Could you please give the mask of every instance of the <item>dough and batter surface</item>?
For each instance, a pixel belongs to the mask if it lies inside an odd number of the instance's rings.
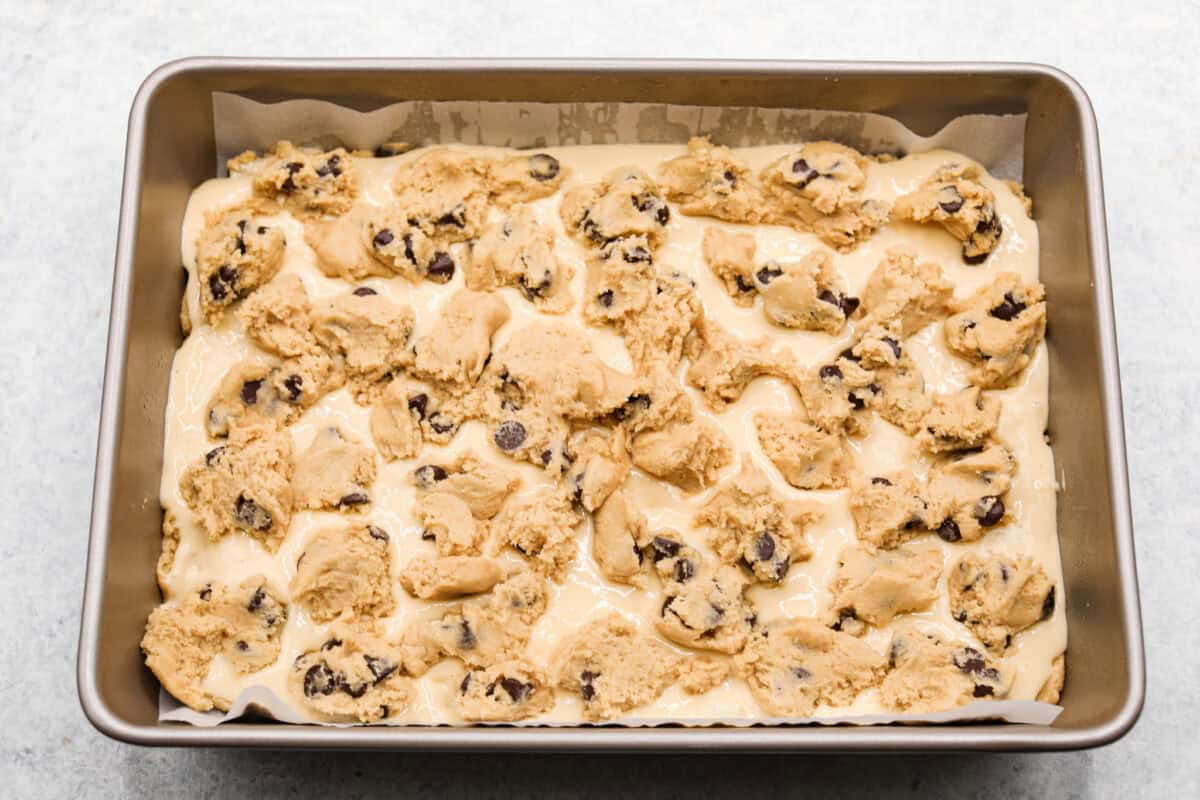
[[[186,336],[172,367],[161,500],[166,512],[158,574],[164,597],[142,640],[147,663],[173,695],[196,710],[227,709],[244,687],[267,686],[304,720],[359,723],[754,719],[943,710],[980,699],[1058,700],[1066,641],[1052,455],[1043,435],[1047,418],[1046,295],[1038,279],[1037,229],[1020,194],[965,157],[945,150],[879,160],[830,141],[731,150],[698,138],[685,145],[563,147],[536,152],[460,146],[428,147],[387,157],[282,144],[230,160],[230,175],[195,189],[185,217],[181,250],[189,278],[182,314]]]

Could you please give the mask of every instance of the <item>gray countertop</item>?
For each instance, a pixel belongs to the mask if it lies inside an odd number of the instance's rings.
[[[914,2],[876,5],[846,0],[817,9],[792,2],[584,2],[359,3],[341,10],[331,3],[299,2],[251,8],[252,3],[50,3],[0,0],[0,140],[7,151],[0,186],[0,263],[9,283],[0,297],[0,431],[8,445],[0,462],[4,501],[0,564],[5,612],[0,619],[0,796],[304,795],[317,793],[473,797],[510,795],[609,796],[653,791],[660,796],[772,795],[812,788],[829,797],[926,793],[997,797],[1122,796],[1200,796],[1194,725],[1200,714],[1200,631],[1196,590],[1183,585],[1200,574],[1200,469],[1192,449],[1200,444],[1200,416],[1194,412],[1200,375],[1196,210],[1200,205],[1200,93],[1197,82],[1200,11],[1194,2],[972,3]],[[75,652],[126,119],[134,91],[146,73],[165,60],[197,54],[283,56],[617,56],[1010,60],[1047,62],[1069,71],[1089,92],[1097,110],[1103,151],[1137,544],[1149,664],[1149,692],[1142,720],[1126,739],[1101,750],[1053,755],[818,757],[578,757],[260,753],[139,749],[110,741],[91,729],[79,710],[74,688]]]

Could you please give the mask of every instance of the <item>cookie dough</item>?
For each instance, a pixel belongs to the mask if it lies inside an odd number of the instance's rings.
[[[253,187],[256,197],[281,204],[289,210],[302,216],[339,215],[349,210],[359,192],[359,180],[356,162],[342,147],[323,151],[310,148],[300,148],[281,140],[254,167]],[[230,173],[248,170],[253,161],[246,160],[244,154],[230,161]]]
[[[343,360],[348,380],[356,400],[365,405],[380,396],[390,382],[412,363],[412,354],[408,347],[414,326],[414,313],[410,307],[397,305],[382,295],[369,291],[356,290],[336,297],[316,313],[314,332],[318,340],[330,353]]]
[[[227,308],[271,279],[281,268],[286,241],[282,229],[277,225],[258,219],[250,207],[240,206],[209,214],[196,247],[196,276],[199,286],[200,310],[209,324],[219,324]]]
[[[965,624],[990,652],[1000,655],[1010,645],[1015,634],[1049,617],[1054,613],[1056,602],[1056,588],[1040,566],[1027,557],[1010,558],[1001,556],[986,557],[978,553],[971,553],[959,560],[950,571],[947,583],[951,611],[955,619]]]
[[[802,717],[810,715],[818,705],[848,706],[861,691],[878,684],[885,672],[885,659],[863,642],[850,635],[831,630],[812,619],[797,618],[780,621],[761,628],[753,634],[735,661],[758,703],[769,715],[780,717]]]
[[[972,363],[971,381],[984,388],[1002,388],[1012,383],[1027,367],[1045,334],[1046,320],[1045,293],[1041,283],[1026,283],[1015,273],[1006,272],[998,274],[991,285],[983,287],[962,304],[963,309],[944,322],[946,345],[954,352]]]
[[[470,388],[479,377],[490,356],[492,336],[512,316],[508,306],[498,295],[459,289],[447,300],[433,329],[417,343],[414,371],[416,375],[442,386],[452,393],[460,394]]]
[[[591,720],[611,719],[644,705],[658,697],[676,677],[680,659],[660,642],[641,632],[632,621],[613,611],[594,618],[565,640],[555,658],[557,686],[580,697],[585,718]]]
[[[655,567],[663,582],[663,597],[655,622],[660,633],[672,641],[688,647],[734,654],[742,649],[757,617],[753,607],[744,595],[748,580],[738,567],[713,563],[695,550],[665,537],[660,537],[651,543],[658,557],[665,541],[677,545],[671,555],[656,558]]]
[[[331,636],[318,648],[305,652],[296,659],[289,670],[288,687],[292,697],[324,720],[334,722],[378,722],[404,711],[413,700],[414,688],[411,679],[405,674],[399,649],[385,637],[376,625],[337,624],[331,630]]]
[[[559,209],[564,227],[569,233],[594,246],[600,246],[627,237],[644,236],[650,248],[658,246],[666,237],[666,227],[670,219],[670,209],[652,178],[636,167],[623,167],[610,172],[606,178],[597,184],[577,187],[566,192]]]
[[[763,452],[779,471],[788,484],[799,489],[836,489],[846,486],[852,467],[852,460],[841,435],[824,431],[809,423],[802,415],[791,412],[760,411],[754,417],[758,441]]]
[[[974,648],[947,641],[913,628],[905,628],[895,633],[888,651],[889,669],[880,686],[880,698],[884,707],[895,712],[927,713],[946,710],[977,700],[1007,698],[1013,679],[1011,672]]]
[[[931,407],[922,420],[917,440],[924,449],[933,454],[946,452],[981,448],[995,432],[999,422],[1001,402],[994,396],[983,392],[978,386],[968,386],[958,392],[934,395],[931,399]]]
[[[866,318],[866,324],[888,327],[897,324],[902,337],[908,337],[948,314],[953,296],[953,286],[937,263],[917,260],[916,254],[904,247],[893,247],[886,252],[884,260],[877,265],[869,277],[861,297],[861,312]]]
[[[473,556],[449,556],[432,560],[422,557],[415,558],[407,564],[399,576],[400,583],[409,594],[424,600],[441,601],[488,591],[503,578],[503,571],[493,560]]]
[[[525,662],[513,660],[500,663],[487,668],[468,671],[460,684],[456,702],[459,713],[464,719],[472,721],[517,721],[544,713],[554,705],[554,691],[545,673],[537,667]]]
[[[559,582],[564,581],[566,571],[577,554],[577,527],[583,520],[563,491],[557,490],[542,490],[531,496],[514,501],[503,508],[491,525],[495,542],[510,546],[527,559],[534,570]]]
[[[755,259],[756,243],[753,234],[729,231],[721,228],[710,227],[705,229],[702,242],[703,258],[715,276],[719,279],[734,302],[740,306],[752,306],[758,291],[754,275],[756,271]]]
[[[942,574],[943,560],[941,553],[931,549],[917,550],[902,548],[873,554],[865,548],[853,547],[843,551],[838,560],[837,572],[831,584],[833,628],[858,635],[865,631],[865,625],[884,626],[898,615],[927,610],[936,599],[938,583]]]
[[[859,299],[848,295],[844,282],[835,269],[828,253],[816,251],[797,261],[778,262],[770,260],[753,272],[753,284],[763,299],[763,310],[768,320],[783,327],[822,332],[835,335],[840,333],[846,321],[859,306]]]
[[[981,183],[982,171],[976,164],[952,162],[940,167],[913,192],[898,198],[892,210],[893,218],[920,223],[937,223],[962,243],[962,259],[967,264],[981,264],[996,249],[1003,233],[1003,228],[995,208],[995,198],[991,190]]]
[[[394,605],[391,582],[390,540],[386,531],[375,525],[369,523],[321,529],[306,542],[298,558],[290,590],[294,602],[305,608],[312,619],[318,622],[328,622],[348,613],[355,617],[382,617],[390,613]]]
[[[926,518],[939,537],[948,542],[977,540],[993,527],[1006,523],[1010,519],[1005,497],[1010,487],[1015,466],[1011,452],[1001,445],[992,443],[979,451],[962,451],[942,458],[931,470],[927,492],[928,508]]]
[[[766,202],[749,167],[735,157],[729,148],[713,144],[705,137],[693,137],[688,142],[687,153],[665,162],[659,167],[658,176],[667,198],[678,205],[682,214],[713,217],[733,222],[753,223],[764,221]]]
[[[893,549],[909,539],[924,532],[930,514],[929,503],[924,499],[925,489],[912,473],[897,471],[880,475],[862,476],[855,479],[850,488],[850,507],[859,541],[871,551],[878,549]]]
[[[345,433],[335,425],[328,425],[318,429],[311,445],[297,460],[292,479],[292,490],[296,509],[359,511],[367,510],[371,503],[370,485],[375,481],[377,469],[374,450]]]
[[[574,303],[569,287],[575,271],[570,265],[560,261],[555,251],[553,230],[539,223],[532,211],[526,205],[508,216],[487,225],[473,247],[465,277],[467,288],[478,291],[486,291],[502,286],[515,286],[525,298],[541,310],[550,313],[563,313]]]
[[[611,494],[595,512],[593,517],[592,556],[601,573],[609,580],[624,583],[633,583],[635,577],[641,574],[645,560],[643,550],[648,545],[649,539],[645,518],[625,493],[619,490]]]
[[[213,694],[205,688],[205,680],[213,660],[222,656],[239,674],[258,671],[272,664],[279,656],[280,638],[287,616],[287,610],[261,576],[252,576],[236,587],[210,583],[192,596],[159,606],[151,613],[141,645],[148,666],[172,695],[196,710],[227,709],[233,698]]]

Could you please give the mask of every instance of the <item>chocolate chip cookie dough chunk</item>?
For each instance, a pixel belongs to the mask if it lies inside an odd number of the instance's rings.
[[[721,470],[732,462],[732,445],[727,435],[712,423],[696,418],[673,421],[660,429],[645,431],[634,437],[631,443],[631,456],[633,464],[644,471],[688,492],[698,491],[714,483]]]
[[[837,334],[841,333],[847,319],[858,309],[859,299],[848,295],[844,281],[834,267],[828,253],[814,251],[798,261],[784,262],[769,261],[753,272],[753,284],[763,299],[764,314],[769,321],[783,327]]]
[[[449,556],[431,560],[424,557],[416,557],[406,565],[399,576],[400,583],[409,594],[424,600],[441,601],[488,591],[505,576],[497,563],[489,559],[472,556]]]
[[[388,383],[400,374],[413,360],[407,348],[415,323],[415,317],[411,307],[398,305],[381,295],[357,290],[335,298],[316,314],[313,331],[321,345],[344,362],[346,373],[355,401],[366,406],[382,394]]]
[[[181,533],[177,517],[174,512],[165,509],[162,526],[162,540],[160,554],[156,564],[156,578],[161,593],[165,596],[170,593],[169,579],[175,563],[175,558],[179,545]]]
[[[510,546],[529,560],[533,569],[557,582],[562,582],[577,553],[577,528],[583,520],[581,513],[576,510],[566,491],[545,487],[529,497],[516,500],[506,505],[492,522],[492,531],[495,542]]]
[[[247,337],[262,349],[286,358],[308,355],[321,355],[320,347],[312,330],[312,306],[303,282],[298,276],[291,274],[280,274],[246,299],[239,312]]]
[[[450,608],[440,619],[415,623],[403,634],[402,649],[406,669],[418,676],[444,657],[456,657],[470,666],[485,668],[522,657],[530,636],[532,627],[546,610],[546,592],[544,579],[532,572],[522,572],[497,585],[487,594],[472,598]]]
[[[1006,494],[1011,486],[1015,463],[1011,453],[999,444],[991,443],[980,451],[964,451],[947,456],[936,463],[930,473],[927,495],[929,506],[927,514],[931,526],[943,540],[950,542],[978,540],[991,528],[1003,523],[1007,519]]]
[[[424,442],[447,443],[458,429],[459,421],[441,411],[442,401],[440,395],[428,386],[402,377],[389,382],[379,401],[372,407],[369,424],[375,446],[386,461],[413,458],[419,453]]]
[[[663,581],[663,600],[655,619],[656,627],[663,636],[678,644],[693,648],[733,654],[743,648],[756,620],[756,613],[744,594],[748,582],[743,572],[735,566],[711,564],[695,550],[663,535],[662,540],[679,546],[674,548],[654,540],[651,545],[656,570]],[[661,556],[663,550],[673,551],[671,555]]]
[[[1039,702],[1058,704],[1060,700],[1065,680],[1065,652],[1055,657],[1051,665],[1050,673],[1040,689],[1035,699]]]
[[[397,199],[397,204],[414,226],[418,227],[430,238],[441,245],[470,240],[480,234],[487,215],[489,196],[487,161],[468,153],[444,147],[433,147],[425,150],[400,164],[393,176],[392,187]]]
[[[1007,697],[1013,676],[975,648],[945,641],[912,628],[905,628],[894,635],[889,650],[889,670],[880,687],[880,699],[885,708],[895,712],[928,713],[951,709],[976,700],[1001,699]]]
[[[534,213],[527,207],[520,207],[510,215],[488,224],[479,239],[474,243],[465,273],[465,283],[470,290],[485,291],[501,286],[512,286],[541,311],[558,314],[567,311],[574,301],[569,288],[575,269],[559,260],[555,251],[553,230],[539,223]]]
[[[359,235],[360,244],[373,262],[388,272],[401,276],[414,283],[424,280],[444,284],[452,279],[456,270],[455,260],[446,247],[437,245],[402,206],[389,205],[371,211],[364,219]]]
[[[574,459],[567,470],[567,479],[572,489],[572,501],[588,512],[595,512],[628,476],[631,466],[625,430],[619,428],[611,433],[602,428],[593,428],[577,432],[571,439],[569,450]]]
[[[809,559],[813,553],[804,536],[803,527],[813,516],[812,510],[794,501],[784,501],[773,492],[765,476],[748,460],[744,460],[739,474],[724,483],[704,505],[695,518],[695,525],[710,528],[710,545],[721,560],[727,564],[744,564],[758,581],[777,583],[785,577],[792,563]]]
[[[287,618],[287,610],[261,576],[252,576],[235,588],[210,583],[194,595],[163,603],[151,613],[141,645],[148,666],[169,693],[194,710],[205,711],[215,708],[227,710],[232,699],[214,695],[204,689],[203,685],[213,659],[222,654],[238,673],[256,672],[273,663],[278,657],[280,649],[279,635]]]
[[[871,235],[887,218],[886,208],[877,201],[864,199],[862,193],[866,183],[867,160],[855,150],[833,142],[819,141],[808,143],[764,168],[758,178],[767,199],[768,221],[811,231],[829,245],[840,250],[849,250]]]
[[[451,393],[460,394],[472,387],[490,358],[493,334],[510,319],[511,313],[508,306],[502,298],[494,294],[460,289],[450,296],[441,309],[437,323],[417,344],[414,372],[418,376],[444,387]]]
[[[672,371],[680,362],[686,351],[687,339],[703,316],[703,306],[696,290],[695,282],[690,276],[675,270],[659,269],[656,274],[652,293],[644,310],[623,318],[618,327],[637,371],[643,374],[658,365]]]
[[[318,429],[311,445],[297,460],[292,483],[296,509],[355,511],[367,510],[371,502],[369,487],[375,480],[377,468],[373,449],[361,443],[333,424]]]
[[[267,359],[251,359],[234,365],[226,374],[209,402],[205,416],[205,428],[210,438],[240,440],[275,431],[294,420],[301,411],[299,405],[288,402],[285,398],[291,393],[285,382],[289,376],[281,376],[278,364]]]
[[[765,202],[749,167],[737,159],[729,148],[712,144],[708,137],[692,137],[688,143],[687,152],[662,164],[658,170],[658,178],[668,199],[678,204],[683,214],[712,217],[733,222],[754,223],[763,221]]]
[[[404,711],[412,700],[414,692],[413,682],[404,672],[399,648],[384,637],[382,630],[372,624],[338,624],[333,627],[332,636],[318,648],[305,652],[294,661],[288,676],[288,689],[301,706],[329,721],[371,723],[383,721]]]
[[[961,305],[962,310],[944,322],[945,341],[950,350],[971,362],[970,380],[983,388],[1004,388],[1016,380],[1031,360],[1045,333],[1046,321],[1045,293],[1041,283],[1025,284],[1016,273],[999,273],[991,285],[982,287]]]
[[[790,485],[802,489],[836,489],[846,486],[852,465],[852,461],[844,439],[840,434],[828,433],[809,423],[803,415],[791,412],[769,410],[756,413],[754,417],[758,441],[763,451]]]
[[[650,538],[644,517],[627,494],[619,489],[610,495],[596,510],[593,517],[592,555],[602,575],[612,581],[623,583],[633,583],[642,572],[644,561],[643,549],[649,545]]]
[[[752,306],[758,291],[754,280],[756,243],[753,233],[730,232],[722,228],[706,227],[702,241],[702,255],[713,274],[721,281],[729,295],[737,305],[747,307]]]
[[[654,262],[650,240],[644,235],[633,235],[603,243],[587,257],[583,310],[585,319],[592,324],[609,324],[619,327],[623,321],[644,311],[655,291],[658,272]]]
[[[517,204],[531,202],[554,194],[561,186],[568,172],[558,159],[545,152],[519,153],[489,161],[489,187],[493,204],[504,210]]]
[[[368,220],[380,213],[373,205],[361,202],[353,205],[350,209],[338,216],[310,218],[304,222],[304,238],[315,257],[315,264],[327,277],[338,278],[351,282],[357,282],[373,276],[387,276],[391,273],[384,261],[374,258],[371,237],[374,233],[367,230]]]
[[[615,612],[609,612],[591,620],[561,644],[556,654],[554,674],[559,687],[581,697],[584,718],[592,721],[613,719],[654,700],[676,679],[680,658],[654,637],[641,633],[633,622]]]
[[[686,373],[688,383],[700,390],[713,409],[719,410],[738,400],[751,382],[760,376],[772,376],[792,380],[798,371],[794,359],[784,351],[773,348],[766,337],[751,341],[738,338],[707,318],[702,318],[686,344],[685,351],[691,362]]]
[[[846,433],[853,434],[863,432],[869,423],[870,407],[882,390],[873,371],[865,367],[852,349],[847,349],[830,363],[806,369],[793,379],[808,417],[815,426],[824,431],[834,434]]]
[[[882,475],[857,477],[852,483],[850,493],[850,509],[855,522],[857,537],[870,552],[880,549],[893,549],[908,539],[925,532],[930,512],[929,505],[924,498],[925,490],[910,472],[892,472]]]
[[[278,202],[289,210],[302,216],[338,215],[346,212],[352,205],[359,192],[358,172],[353,158],[341,147],[325,151],[308,148],[298,148],[288,141],[281,141],[258,162],[246,162],[242,167],[254,170],[253,189],[257,197]],[[230,172],[239,171],[231,161]]]
[[[473,517],[470,507],[458,497],[450,493],[437,491],[420,494],[414,506],[414,515],[422,526],[421,539],[433,541],[440,556],[475,555],[480,554],[489,530],[487,524]]]
[[[950,571],[947,582],[951,612],[958,621],[966,625],[993,654],[1001,655],[1010,644],[1015,634],[1053,615],[1056,604],[1056,587],[1040,566],[1027,556],[1010,557],[997,554],[990,556],[972,553],[961,558]]]
[[[180,490],[187,505],[197,516],[202,527],[214,541],[230,533],[242,532],[260,540],[271,551],[275,551],[286,535],[293,505],[291,482],[292,468],[291,436],[285,432],[262,435],[240,444],[229,444],[215,448],[185,470],[180,480]]]
[[[413,482],[423,495],[427,492],[449,495],[464,504],[474,518],[482,520],[494,518],[506,500],[521,484],[520,478],[507,470],[488,461],[481,459],[469,452],[465,452],[450,460],[423,464],[413,471]]]
[[[868,386],[878,387],[876,392],[870,389],[863,396],[868,404],[883,418],[911,435],[916,434],[930,407],[930,403],[923,376],[909,354],[906,344],[901,344],[899,332],[893,327],[874,326],[865,332],[844,358],[850,360],[857,359],[858,366],[871,372],[874,380]]]
[[[565,229],[585,243],[599,247],[621,238],[644,235],[650,248],[655,248],[665,241],[667,225],[670,218],[670,210],[653,180],[638,168],[629,166],[616,169],[599,183],[576,187],[565,193],[560,208],[560,213]]]
[[[1004,231],[996,211],[994,194],[982,182],[984,171],[975,164],[952,162],[941,166],[914,191],[897,199],[892,211],[892,218],[920,223],[937,223],[962,243],[962,258],[968,264],[981,264],[996,248]]]
[[[905,338],[914,334],[933,322],[948,315],[953,295],[953,285],[945,278],[942,268],[936,263],[918,260],[913,252],[903,247],[893,247],[888,250],[883,261],[878,264],[867,281],[861,299],[867,325],[891,326],[898,323],[900,335]]]
[[[886,670],[884,658],[860,640],[850,635],[831,630],[813,619],[798,618],[771,623],[755,632],[735,661],[759,705],[770,715],[781,717],[808,717],[821,705],[843,707],[851,705],[859,693],[878,684]]]
[[[269,224],[258,219],[251,208],[241,206],[206,214],[204,227],[197,242],[195,268],[201,311],[209,325],[219,325],[227,308],[273,278],[281,267],[286,243],[282,228],[273,222]]]
[[[982,447],[995,432],[999,421],[1000,411],[1000,401],[993,396],[982,392],[978,387],[969,386],[957,392],[933,395],[931,407],[921,422],[921,429],[917,437],[918,442],[924,450],[934,454]]]
[[[829,587],[832,595],[832,628],[856,635],[864,633],[867,625],[884,626],[898,615],[927,610],[937,597],[937,585],[943,569],[942,555],[938,550],[902,548],[873,554],[863,547],[850,547],[840,554],[836,573]]]
[[[390,613],[394,606],[390,572],[391,562],[388,533],[371,523],[322,529],[309,539],[297,560],[296,571],[291,583],[291,594],[294,602],[303,606],[316,622],[329,622],[348,612],[353,617],[382,617]]]
[[[460,684],[455,704],[459,713],[467,721],[515,721],[537,716],[550,710],[555,703],[554,690],[545,673],[539,668],[523,660],[510,660],[488,668],[468,671]]]

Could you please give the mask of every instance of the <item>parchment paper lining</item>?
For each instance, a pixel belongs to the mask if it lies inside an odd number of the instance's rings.
[[[895,120],[878,114],[808,110],[690,106],[637,103],[522,103],[418,101],[397,103],[367,113],[323,101],[297,100],[265,104],[227,93],[213,93],[214,128],[217,151],[216,175],[226,175],[225,160],[247,149],[263,151],[282,138],[301,144],[370,149],[383,142],[406,142],[415,146],[447,142],[524,148],[570,145],[637,143],[684,143],[691,135],[707,135],[720,145],[745,146],[830,138],[868,153],[905,153],[946,147],[972,157],[998,177],[1022,180],[1025,115],[967,115],[956,118],[931,137],[920,137]],[[626,718],[606,725],[645,727],[670,723],[691,727],[717,724],[746,727],[751,725],[929,723],[990,719],[1019,723],[1050,725],[1062,710],[1060,706],[1030,701],[975,702],[952,710],[930,714],[887,714],[806,718],[666,719]],[[284,722],[345,727],[349,724],[317,723],[301,717],[267,687],[251,686],[241,691],[228,713],[193,711],[160,689],[159,720],[211,727],[250,713]],[[521,722],[505,724],[559,727],[576,725],[570,722]]]

